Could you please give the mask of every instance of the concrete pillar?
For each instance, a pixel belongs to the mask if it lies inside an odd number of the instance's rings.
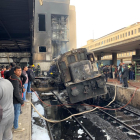
[[[101,55],[97,55],[97,59],[98,61],[101,60]]]
[[[136,49],[136,55],[140,55],[140,49]]]
[[[116,65],[117,67],[117,53],[112,53],[112,61],[113,65]]]

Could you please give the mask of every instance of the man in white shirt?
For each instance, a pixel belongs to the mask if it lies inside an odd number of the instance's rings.
[[[14,114],[13,99],[13,87],[10,81],[2,78],[0,78],[0,105],[3,111],[2,110],[3,114],[2,112],[2,118],[0,122],[0,140],[12,140],[13,138],[12,133],[12,129],[14,118]]]

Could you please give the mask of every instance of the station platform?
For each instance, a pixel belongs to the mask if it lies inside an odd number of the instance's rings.
[[[135,86],[139,88],[140,88],[140,81],[132,80],[128,80],[128,86],[130,87],[134,87]],[[106,83],[118,84],[116,85],[120,86],[123,85],[119,83],[121,82],[116,79],[108,79],[108,82]]]
[[[138,81],[133,80],[129,80],[128,85],[129,87],[127,88],[123,87],[122,84],[119,83],[121,82],[116,79],[108,79],[107,86],[111,92],[110,91],[112,98],[115,94],[115,85],[116,87],[116,101],[118,101],[125,104],[128,104],[138,109],[140,109],[140,101],[139,103],[140,99],[140,82]]]
[[[19,118],[19,123],[20,123],[22,124],[18,127],[21,128],[19,127],[24,128],[25,128],[25,130],[21,132],[19,132],[13,133],[13,140],[31,140],[31,104],[29,103],[25,103],[23,107],[21,107],[22,113]],[[31,101],[31,94],[27,94],[27,100]]]

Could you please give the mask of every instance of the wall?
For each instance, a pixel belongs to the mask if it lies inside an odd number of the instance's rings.
[[[91,41],[91,43],[88,43],[87,41],[87,45],[83,46],[83,48],[88,48],[89,50],[93,50],[92,49],[104,46],[115,43],[128,39],[135,37],[140,36],[140,23],[138,22],[134,24],[127,27],[121,29],[117,31],[113,32],[98,39]],[[133,31],[133,35],[132,33]],[[130,32],[130,36],[129,34]]]
[[[123,86],[117,86],[116,91],[117,92],[116,101],[123,102],[121,103],[127,104],[131,98],[136,89],[137,88],[130,87],[132,88],[126,88],[128,89],[121,87]],[[139,103],[140,99],[140,90],[137,90],[135,95],[131,102],[130,101],[130,105],[139,109],[140,109],[140,101]],[[111,94],[114,98],[115,89],[115,85],[111,84],[107,84],[108,87],[110,87],[112,92]]]
[[[69,6],[70,1],[68,0],[43,0],[43,4],[41,7],[39,1],[36,0],[35,3],[35,7],[34,26],[34,43],[32,51],[33,55],[33,62],[35,65],[36,67],[39,63],[41,67],[41,70],[45,71],[49,70],[50,65],[51,61],[53,58],[53,52],[54,50],[52,44],[52,31],[51,20],[51,16],[52,14],[57,15],[68,15],[69,27],[69,42],[67,46],[67,48],[61,48],[62,52],[64,50],[62,49],[70,50],[68,49],[76,48],[76,20],[75,7],[73,6]],[[39,23],[38,14],[45,14],[45,23],[46,31],[39,31],[39,27],[38,29]],[[47,52],[39,52],[39,46],[44,46],[47,48]],[[69,9],[70,7],[70,11]],[[59,47],[58,49],[60,49]]]

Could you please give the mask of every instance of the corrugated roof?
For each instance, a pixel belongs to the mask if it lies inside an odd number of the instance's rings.
[[[7,50],[11,51],[14,50],[15,52],[16,48],[18,52],[20,47],[22,51],[26,50],[30,51],[31,42],[30,39],[31,41],[30,35],[31,37],[30,26],[30,22],[32,18],[33,8],[33,0],[0,0],[0,51],[4,50],[2,46],[6,46]],[[14,41],[12,42],[16,45],[12,46],[8,45],[10,43],[8,43],[4,45],[2,43],[3,40],[7,40],[7,43],[9,40]],[[20,40],[20,44],[17,43],[19,43],[18,39],[23,40],[25,41],[21,43],[21,41]],[[18,47],[16,46],[18,45],[20,46]],[[15,49],[12,48],[16,47],[15,48]],[[27,43],[28,40],[28,45]],[[21,44],[23,45],[20,45]]]

